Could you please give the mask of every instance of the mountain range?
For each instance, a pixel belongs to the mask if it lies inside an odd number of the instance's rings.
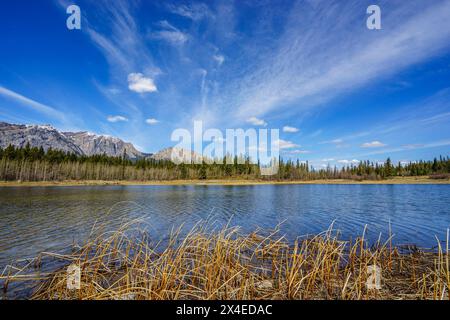
[[[60,131],[50,125],[35,125],[13,124],[4,122],[0,122],[0,147],[4,149],[11,145],[22,148],[28,144],[32,147],[42,147],[46,151],[51,148],[80,155],[90,156],[95,155],[105,155],[113,157],[122,157],[125,152],[129,159],[137,159],[172,160],[172,155],[176,155],[178,160],[195,159],[202,159],[202,156],[192,151],[173,147],[166,148],[154,154],[145,153],[138,150],[132,143],[126,142],[116,137],[105,135],[100,135],[85,131],[77,132],[66,132]]]
[[[28,143],[32,147],[42,147],[46,151],[50,148],[76,154],[89,156],[97,154],[104,154],[114,157],[123,156],[124,152],[131,159],[151,157],[154,155],[144,153],[136,149],[132,143],[125,142],[119,138],[105,135],[99,135],[84,131],[82,132],[62,132],[49,125],[33,125],[11,124],[0,121],[0,147],[5,148],[11,145],[18,147],[25,147]]]

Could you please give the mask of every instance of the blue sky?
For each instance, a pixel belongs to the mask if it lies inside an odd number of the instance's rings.
[[[389,156],[395,161],[409,161],[450,154],[450,0],[409,0],[370,1],[360,0],[244,1],[37,1],[18,0],[0,2],[0,120],[15,123],[50,124],[61,130],[83,130],[117,136],[136,145],[141,151],[154,152],[171,145],[170,134],[177,128],[191,129],[194,120],[203,120],[205,128],[280,128],[283,156],[308,160],[315,166],[355,163],[360,160],[382,161]],[[82,13],[82,30],[66,29],[66,8],[71,4],[79,5]],[[382,15],[382,30],[367,30],[367,6],[379,4]]]

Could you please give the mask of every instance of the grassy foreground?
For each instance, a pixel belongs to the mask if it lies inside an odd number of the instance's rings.
[[[421,177],[398,177],[381,180],[360,180],[362,181],[343,179],[330,179],[308,180],[289,180],[285,181],[269,180],[252,180],[232,179],[214,180],[210,179],[206,180],[164,180],[146,181],[98,180],[77,180],[36,182],[4,181],[0,181],[0,187],[17,187],[22,186],[26,187],[51,186],[92,186],[115,185],[120,185],[124,186],[129,185],[228,185],[232,186],[237,185],[287,185],[310,184],[450,184],[450,179],[433,179],[426,176]]]
[[[237,228],[228,228],[215,232],[207,232],[202,226],[197,226],[186,236],[181,237],[179,232],[173,232],[167,245],[160,249],[158,244],[152,245],[147,233],[134,231],[131,237],[128,224],[117,232],[94,235],[72,255],[45,254],[32,261],[36,274],[23,275],[23,269],[0,277],[4,282],[3,289],[7,292],[9,283],[16,281],[38,281],[31,299],[111,299],[115,300],[208,299],[345,299],[353,300],[380,299],[449,299],[450,282],[448,236],[446,247],[438,246],[437,251],[429,252],[413,247],[393,247],[389,240],[385,243],[380,242],[369,248],[363,236],[350,242],[340,240],[338,234],[331,229],[314,237],[300,238],[294,243],[289,243],[275,231],[264,236],[258,231],[242,236]],[[67,268],[70,264],[81,268],[80,289],[69,290],[67,286]],[[62,260],[65,266],[47,275],[40,274],[37,270],[45,258]],[[381,268],[381,289],[369,289],[366,284],[371,274],[369,270],[374,266]]]

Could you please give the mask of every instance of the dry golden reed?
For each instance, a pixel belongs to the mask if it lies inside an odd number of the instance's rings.
[[[239,228],[226,227],[218,231],[208,231],[204,224],[197,224],[187,235],[181,236],[180,229],[172,232],[166,244],[153,244],[148,234],[134,227],[130,222],[114,233],[93,232],[88,241],[71,255],[50,255],[54,259],[63,259],[65,267],[37,278],[32,275],[25,276],[20,272],[4,274],[0,277],[7,283],[19,280],[38,281],[31,299],[134,299],[138,300],[213,299],[341,299],[349,300],[382,299],[449,299],[450,282],[448,236],[445,247],[439,245],[436,251],[426,251],[413,247],[406,248],[393,246],[390,239],[384,243],[379,242],[369,248],[363,236],[351,242],[340,240],[339,233],[331,229],[313,237],[298,238],[294,243],[288,241],[276,231],[265,233],[258,230],[248,235],[241,234]],[[80,289],[69,290],[67,286],[67,265],[78,265],[81,270]],[[368,267],[376,265],[381,269],[381,289],[367,289]],[[41,261],[41,257],[33,263]]]

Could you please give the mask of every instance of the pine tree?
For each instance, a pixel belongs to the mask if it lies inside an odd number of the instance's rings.
[[[393,175],[393,171],[391,159],[389,158],[387,158],[385,165],[385,176],[387,177],[391,177]]]

